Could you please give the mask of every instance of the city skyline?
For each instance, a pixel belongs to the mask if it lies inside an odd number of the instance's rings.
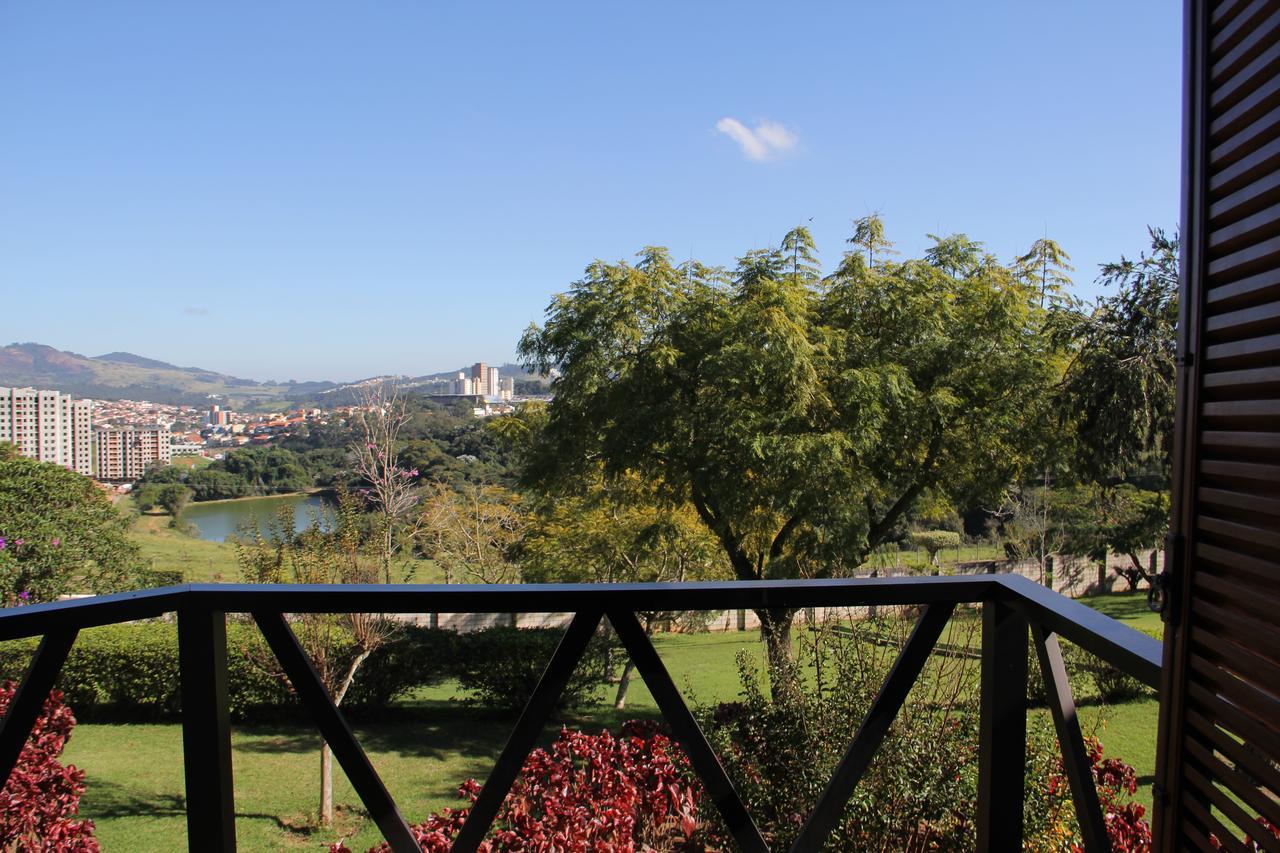
[[[27,2],[0,7],[0,111],[10,119],[0,140],[0,274],[27,339],[86,354],[122,350],[250,378],[347,381],[371,375],[449,371],[483,353],[493,363],[512,361],[518,336],[595,259],[630,258],[646,244],[668,245],[674,256],[729,266],[747,250],[774,245],[796,223],[812,228],[827,270],[838,261],[853,218],[879,211],[903,256],[919,256],[932,233],[964,232],[1006,261],[1047,233],[1072,253],[1081,294],[1093,295],[1097,265],[1143,249],[1146,226],[1176,227],[1181,44],[1176,17],[1156,3],[816,6],[786,19],[804,46],[796,61],[760,61],[782,49],[778,9],[660,4],[602,14],[588,6],[547,8],[540,16],[495,16],[478,9],[390,3],[378,12],[296,3],[205,9],[123,4],[74,10]]]

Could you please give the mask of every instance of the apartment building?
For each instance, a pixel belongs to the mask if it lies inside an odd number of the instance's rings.
[[[148,468],[155,464],[168,465],[172,457],[170,430],[166,427],[158,425],[150,428],[133,427],[127,428],[99,428],[96,432],[97,479],[104,481],[132,481],[141,478]]]
[[[63,466],[87,476],[93,474],[92,405],[91,400],[73,400],[71,396],[51,390],[0,387],[0,441],[14,444],[23,456]]]

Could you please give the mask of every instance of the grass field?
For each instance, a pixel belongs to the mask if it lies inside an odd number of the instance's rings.
[[[240,574],[233,547],[224,543],[206,541],[170,527],[170,517],[166,514],[152,512],[138,516],[130,531],[130,539],[139,546],[144,560],[155,569],[180,571],[188,582],[239,582]]]
[[[64,758],[88,771],[88,790],[82,802],[84,815],[94,819],[106,850],[168,851],[182,846],[185,838],[180,726],[174,724],[146,725],[81,724],[75,731]],[[337,833],[310,830],[318,787],[318,736],[307,725],[238,726],[233,735],[238,838],[241,850],[316,848],[347,835],[353,850],[363,850],[381,840],[339,769],[335,771],[335,801],[338,806]],[[424,690],[396,708],[396,719],[355,725],[358,736],[408,819],[420,820],[439,807],[457,804],[452,792],[465,777],[484,778],[513,723],[456,702],[452,684]],[[764,659],[757,633],[660,635],[655,642],[673,677],[691,704],[729,700],[739,693],[735,659],[742,650],[760,662]],[[1084,704],[1080,715],[1086,731],[1099,733],[1108,755],[1122,757],[1136,768],[1143,784],[1138,799],[1149,806],[1154,761],[1157,706],[1153,699],[1109,707]],[[642,681],[633,682],[626,712],[615,712],[607,702],[582,714],[562,716],[543,735],[549,740],[559,723],[591,730],[614,728],[625,719],[657,716],[656,706]],[[1113,596],[1089,603],[1137,626],[1158,624],[1140,596]],[[1043,709],[1031,713],[1047,716]]]
[[[198,455],[181,455],[172,457],[170,464],[176,467],[191,469],[200,469],[212,464],[213,460],[207,457]]]

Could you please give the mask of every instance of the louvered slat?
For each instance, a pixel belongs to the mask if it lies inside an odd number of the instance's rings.
[[[1240,739],[1234,738],[1225,731],[1194,710],[1188,709],[1187,733],[1207,748],[1219,753],[1236,766],[1242,768],[1270,790],[1273,795],[1280,793],[1280,771],[1264,759],[1250,746],[1246,746]]]
[[[1258,837],[1257,815],[1279,823],[1280,745],[1280,599],[1280,0],[1186,0],[1186,37],[1183,286],[1179,351],[1184,363],[1179,375],[1174,498],[1175,542],[1186,542],[1170,569],[1183,596],[1173,617],[1177,630],[1167,632],[1158,767],[1164,801],[1158,801],[1156,835],[1162,850],[1209,847],[1248,852],[1245,838],[1280,853],[1280,839]]]

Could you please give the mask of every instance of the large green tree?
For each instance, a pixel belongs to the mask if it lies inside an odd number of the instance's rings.
[[[1040,410],[1053,375],[1036,289],[961,236],[940,241],[933,258],[890,262],[883,242],[872,266],[861,252],[848,252],[836,272],[819,284],[798,261],[803,238],[794,232],[783,242],[794,249],[748,251],[731,274],[693,262],[676,267],[665,249],[646,247],[635,264],[594,262],[568,292],[554,298],[543,327],[530,327],[520,343],[521,358],[538,372],[561,371],[525,476],[537,485],[573,484],[599,466],[611,478],[633,471],[656,485],[669,501],[690,503],[720,544],[737,579],[847,576],[926,492],[966,501],[993,493],[1019,471],[1043,421]],[[787,669],[793,611],[768,608],[759,612],[774,674]]]
[[[1064,418],[1079,442],[1078,460],[1084,477],[1103,482],[1155,471],[1168,476],[1174,415],[1178,308],[1178,238],[1150,228],[1150,249],[1136,259],[1124,258],[1102,266],[1099,283],[1116,289],[1085,309],[1067,307],[1055,312],[1051,328],[1058,340],[1071,354],[1059,396]]]
[[[0,443],[0,598],[5,606],[27,601],[50,601],[66,593],[115,591],[129,586],[142,566],[137,548],[127,537],[128,519],[113,505],[107,493],[88,478],[60,466],[20,457],[12,444]]]
[[[1179,252],[1178,237],[1149,228],[1150,247],[1135,259],[1125,257],[1102,266],[1099,282],[1112,290],[1089,306],[1058,305],[1051,314],[1050,330],[1070,356],[1058,396],[1062,422],[1069,427],[1062,446],[1070,449],[1071,472],[1095,494],[1089,504],[1088,536],[1071,536],[1073,542],[1093,543],[1089,553],[1102,562],[1109,549],[1128,556],[1131,566],[1118,571],[1133,589],[1139,581],[1153,579],[1138,557],[1141,551],[1158,547],[1168,525],[1168,496],[1175,401],[1178,318]]]

